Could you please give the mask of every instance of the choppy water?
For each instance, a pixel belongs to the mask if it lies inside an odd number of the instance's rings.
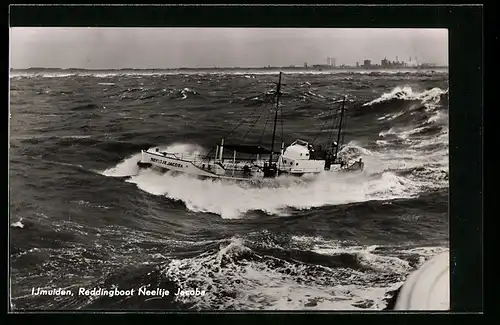
[[[222,72],[209,74],[123,74],[15,75],[10,77],[10,254],[12,303],[15,309],[246,309],[365,309],[384,309],[388,292],[399,287],[411,271],[448,246],[448,72],[351,73],[285,74],[282,98],[285,142],[315,138],[333,102],[348,93],[348,118],[343,155],[365,159],[363,174],[333,175],[312,179],[283,178],[270,186],[255,186],[212,180],[202,180],[150,170],[139,171],[136,165],[141,150],[153,145],[207,151],[249,112],[262,107],[268,92],[274,89],[278,74],[251,74]],[[194,288],[207,291],[204,296],[130,297],[106,297],[78,296],[78,288],[133,289],[144,286],[172,290]],[[75,296],[35,296],[30,291],[35,288],[71,288]],[[260,133],[248,137],[258,140]]]

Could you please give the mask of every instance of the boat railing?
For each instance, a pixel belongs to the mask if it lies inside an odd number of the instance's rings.
[[[208,164],[210,162],[221,162],[224,166],[224,168],[232,168],[234,163],[237,166],[245,165],[249,165],[251,167],[255,167],[262,168],[267,161],[267,159],[262,159],[250,158],[252,159],[244,158],[239,158],[225,157],[222,159],[214,159],[214,157],[210,157],[210,158],[205,155],[199,154],[187,153],[157,152],[159,154],[165,157],[179,160],[188,161],[192,163],[197,166],[200,166],[204,164]]]
[[[163,156],[163,157],[180,160],[188,161],[193,163],[198,162],[204,161],[208,160],[204,156],[199,154],[183,153],[160,152],[156,152],[159,154]]]
[[[305,168],[295,169],[291,168],[291,170],[294,170],[294,172],[312,173],[313,173],[318,171],[318,167],[312,167],[310,168]]]

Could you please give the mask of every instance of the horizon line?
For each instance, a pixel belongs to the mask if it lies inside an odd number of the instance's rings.
[[[367,67],[351,65],[331,66],[318,64],[307,66],[308,67],[300,66],[273,66],[251,67],[237,67],[239,66],[227,67],[186,67],[164,68],[135,68],[131,67],[125,68],[72,68],[50,67],[46,67],[10,68],[10,71],[21,70],[82,70],[86,71],[107,70],[177,70],[181,69],[185,70],[188,69],[192,70],[201,69],[319,69],[341,69],[345,68],[366,69],[370,69]],[[433,68],[448,68],[448,65],[429,64],[424,63],[416,66],[391,67],[371,66],[371,68],[392,69],[409,69],[426,67]]]

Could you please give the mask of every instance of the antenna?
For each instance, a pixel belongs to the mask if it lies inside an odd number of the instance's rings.
[[[279,103],[280,92],[281,84],[281,80],[282,72],[280,72],[279,75],[279,79],[277,87],[277,93],[276,110],[275,114],[273,130],[272,139],[271,149],[270,158],[270,165],[272,162],[274,147],[275,137],[277,121],[278,117]]]
[[[340,142],[340,138],[342,125],[344,112],[345,106],[346,97],[345,95],[342,103],[340,119],[339,123],[339,127],[337,137],[337,145],[335,148],[334,162],[336,160],[339,148]]]

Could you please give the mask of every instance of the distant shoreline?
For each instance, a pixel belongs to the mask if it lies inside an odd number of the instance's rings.
[[[111,71],[116,72],[123,71],[158,72],[187,71],[274,71],[278,70],[283,71],[325,71],[348,70],[360,70],[364,71],[369,70],[417,70],[448,69],[448,66],[429,66],[407,67],[403,67],[391,68],[375,66],[376,67],[355,67],[350,66],[346,67],[262,67],[258,68],[250,67],[232,67],[202,68],[188,68],[184,67],[178,68],[131,68],[109,69],[94,69],[72,68],[49,68],[35,67],[20,69],[11,68],[10,72],[107,72]]]

